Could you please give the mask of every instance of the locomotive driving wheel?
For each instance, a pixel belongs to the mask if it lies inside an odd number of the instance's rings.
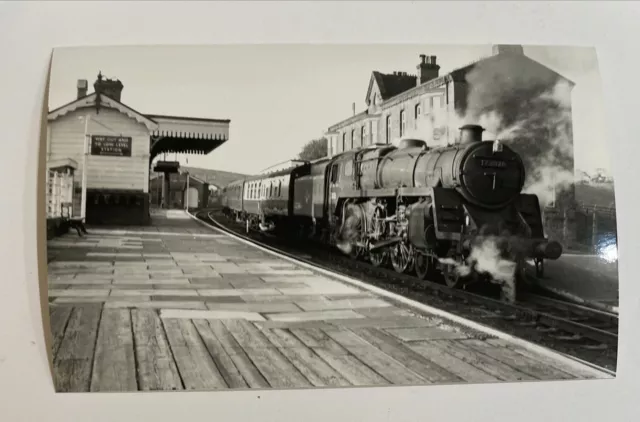
[[[401,273],[410,272],[413,268],[414,263],[413,256],[413,250],[412,246],[408,245],[403,242],[398,242],[391,250],[391,262],[393,267],[396,272]]]
[[[445,282],[448,287],[455,288],[459,288],[462,284],[461,280],[461,276],[457,270],[455,265],[451,264],[446,264],[443,269],[443,274]]]
[[[433,250],[427,246],[427,250],[420,250],[414,249],[414,253],[415,271],[418,278],[423,280],[432,273],[435,264],[435,260]],[[429,225],[425,230],[425,239],[427,239],[427,244],[434,243],[430,240],[435,238],[435,230],[433,225]]]
[[[449,263],[443,264],[442,271],[445,283],[448,287],[453,288],[460,288],[464,283],[464,278],[457,267],[463,264],[462,257],[456,256],[449,256],[448,259]],[[455,263],[449,262],[453,260]]]
[[[417,276],[420,280],[424,280],[431,272],[433,264],[433,258],[428,251],[418,251],[416,250],[414,258],[415,264],[415,271]]]

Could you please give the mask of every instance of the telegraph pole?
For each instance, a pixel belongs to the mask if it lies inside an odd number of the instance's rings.
[[[81,205],[81,218],[83,223],[86,223],[86,212],[87,192],[86,194],[87,186],[87,165],[89,149],[89,144],[91,141],[89,131],[89,124],[91,115],[87,114],[85,118],[84,141],[84,148],[82,170],[82,182]]]

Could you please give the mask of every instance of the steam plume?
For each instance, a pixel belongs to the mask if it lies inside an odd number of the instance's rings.
[[[538,195],[541,206],[547,205],[554,199],[555,195],[570,187],[574,181],[571,109],[571,85],[556,74],[533,62],[512,56],[505,55],[478,62],[466,76],[468,90],[466,98],[461,98],[456,105],[458,112],[454,113],[444,108],[435,109],[409,127],[405,136],[424,139],[430,146],[442,146],[447,142],[452,143],[457,139],[459,127],[465,124],[479,124],[485,128],[484,139],[499,139],[519,153],[524,161],[526,174],[524,192]]]
[[[541,206],[545,206],[554,198],[554,194],[567,188],[574,182],[571,107],[571,85],[554,73],[532,62],[507,56],[503,57],[498,56],[489,61],[479,63],[468,73],[466,78],[469,88],[464,119],[466,123],[478,123],[487,129],[486,137],[496,137],[511,147],[522,156],[527,176],[525,182],[524,192],[538,195]]]
[[[487,237],[478,244],[474,245],[470,254],[466,261],[462,263],[458,263],[451,258],[439,259],[442,264],[453,265],[455,270],[459,275],[464,277],[469,275],[474,270],[481,274],[487,274],[491,277],[491,282],[501,285],[507,297],[515,301],[515,272],[517,267],[516,262],[503,256],[504,247],[501,248],[498,239],[494,237]]]

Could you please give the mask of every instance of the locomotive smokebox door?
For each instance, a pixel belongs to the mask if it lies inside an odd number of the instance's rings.
[[[469,144],[473,143],[482,142],[482,133],[484,130],[483,126],[477,125],[468,124],[463,126],[459,128],[460,130],[460,144]]]

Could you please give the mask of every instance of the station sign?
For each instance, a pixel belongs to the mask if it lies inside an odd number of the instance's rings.
[[[111,136],[93,135],[91,138],[91,155],[110,156],[131,157],[132,141],[132,137]]]

